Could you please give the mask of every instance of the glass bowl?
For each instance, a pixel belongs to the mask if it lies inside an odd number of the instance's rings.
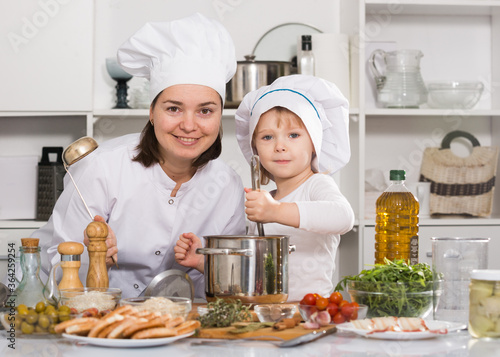
[[[70,308],[62,305],[57,308],[52,305],[47,305],[43,303],[38,303],[36,308],[31,307],[27,307],[22,304],[15,308],[15,312],[9,313],[0,314],[0,322],[5,329],[9,337],[14,333],[16,337],[42,338],[55,334],[54,328],[58,323],[75,318],[76,316],[72,314]]]
[[[361,304],[358,306],[353,306],[352,313],[347,316],[344,316],[345,321],[349,321],[359,319],[363,319],[367,316],[368,306]],[[313,320],[312,316],[314,313],[319,312],[318,308],[314,305],[299,304],[298,307],[300,313],[303,320],[306,322]],[[333,324],[334,315],[341,311],[337,310],[330,314]]]
[[[260,305],[255,305],[254,310],[260,322],[277,322],[283,319],[288,318],[292,318],[297,310],[297,306],[293,304],[262,304]]]
[[[479,82],[468,82],[446,81],[444,82],[432,82],[427,84],[428,94],[428,101],[427,103],[430,108],[447,109],[471,109],[476,105],[480,98],[484,89],[483,83]]]
[[[117,288],[93,288],[86,287],[82,288],[62,289],[60,291],[60,305],[66,305],[72,309],[76,310],[76,312],[81,313],[89,309],[95,309],[100,313],[113,310],[118,304],[121,298],[122,290]]]
[[[423,318],[427,317],[437,303],[441,293],[441,289],[442,281],[433,282],[429,281],[423,284],[418,282],[407,283],[393,282],[381,282],[348,280],[347,285],[347,289],[352,301],[368,306],[367,317],[369,318],[386,316],[405,317],[418,317]]]
[[[121,299],[120,304],[121,306],[126,305],[131,305],[140,311],[159,312],[163,314],[169,313],[174,317],[180,316],[186,319],[192,308],[192,303],[191,299],[183,297],[139,297],[135,298],[131,298]]]

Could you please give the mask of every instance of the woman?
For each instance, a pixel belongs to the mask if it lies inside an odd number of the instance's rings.
[[[108,141],[88,156],[71,167],[72,174],[96,219],[107,222],[111,230],[106,241],[108,246],[107,257],[109,286],[121,288],[123,297],[138,296],[158,273],[170,269],[187,270],[195,284],[195,296],[204,297],[203,274],[175,264],[173,249],[178,238],[183,233],[192,232],[200,236],[212,234],[241,234],[245,233],[244,192],[240,177],[218,158],[221,151],[221,122],[225,85],[235,73],[236,65],[233,42],[222,25],[199,14],[167,23],[148,23],[122,45],[118,52],[118,60],[122,67],[132,75],[150,79],[151,101],[149,120],[141,135],[131,134]],[[50,247],[47,252],[52,264],[58,261],[57,244],[69,240],[83,240],[82,232],[90,222],[80,198],[68,179],[48,224],[32,234]],[[88,267],[88,254],[83,253],[80,277],[84,283]],[[112,265],[111,255],[118,262],[119,270]]]

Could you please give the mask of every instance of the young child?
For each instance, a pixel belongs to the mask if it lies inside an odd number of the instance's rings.
[[[331,176],[348,162],[350,155],[348,131],[348,102],[334,84],[313,76],[293,75],[279,78],[272,84],[261,88],[246,95],[236,112],[236,135],[241,149],[248,162],[254,154],[259,155],[262,175],[261,183],[266,184],[270,179],[276,183],[276,190],[270,192],[246,190],[246,214],[250,221],[249,234],[257,234],[256,222],[264,223],[265,235],[290,235],[290,244],[296,244],[296,251],[289,255],[289,301],[300,301],[306,293],[316,293],[328,297],[334,286],[332,279],[335,268],[335,257],[341,235],[351,230],[354,223],[354,212]],[[180,238],[174,250],[177,263],[203,270],[203,256],[196,256],[193,251],[202,244],[197,237],[191,234],[185,234]]]

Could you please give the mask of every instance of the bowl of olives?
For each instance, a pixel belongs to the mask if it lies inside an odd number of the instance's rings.
[[[5,313],[1,317],[1,323],[8,332],[11,328],[11,324],[14,324],[16,336],[35,336],[55,334],[54,326],[61,322],[74,318],[70,308],[66,305],[62,305],[57,308],[55,306],[47,304],[43,302],[38,302],[35,307],[27,307],[26,305],[22,304],[16,307],[14,314]]]

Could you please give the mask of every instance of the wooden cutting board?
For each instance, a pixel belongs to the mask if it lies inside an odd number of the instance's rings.
[[[270,336],[282,338],[284,340],[289,340],[312,332],[316,330],[306,329],[301,324],[296,327],[280,331],[276,331],[269,327],[264,328],[254,331],[236,334],[228,332],[235,329],[235,327],[217,328],[209,328],[201,329],[199,333],[192,337],[211,339],[231,339],[254,338],[264,340],[269,340],[273,339],[265,336]],[[335,328],[333,324],[315,331],[322,331],[326,329]]]

